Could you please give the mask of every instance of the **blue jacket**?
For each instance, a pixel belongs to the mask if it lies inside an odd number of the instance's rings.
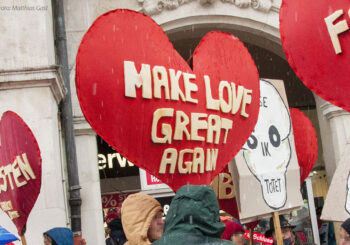
[[[72,231],[70,230],[71,229],[58,227],[59,228],[54,228],[47,231],[44,234],[48,235],[57,245],[72,245],[74,244],[73,235]]]

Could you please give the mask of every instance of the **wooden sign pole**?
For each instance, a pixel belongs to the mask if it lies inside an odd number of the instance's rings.
[[[27,245],[26,240],[24,234],[20,236],[22,243],[22,245]]]
[[[253,229],[250,228],[249,230],[250,232],[250,238],[249,245],[253,245],[254,240],[253,233]]]
[[[278,211],[274,211],[276,212],[273,212],[273,217],[275,233],[277,244],[278,245],[283,245],[283,241],[281,229],[280,224],[279,215]]]

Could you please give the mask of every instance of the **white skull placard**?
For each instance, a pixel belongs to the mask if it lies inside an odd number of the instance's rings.
[[[251,172],[260,183],[264,200],[268,206],[274,209],[278,209],[284,206],[287,198],[286,183],[286,173],[291,157],[291,147],[289,137],[291,130],[291,120],[287,106],[285,105],[281,96],[275,87],[269,81],[261,80],[260,85],[261,96],[260,101],[260,109],[258,121],[252,134],[244,146],[241,152],[248,167]]]

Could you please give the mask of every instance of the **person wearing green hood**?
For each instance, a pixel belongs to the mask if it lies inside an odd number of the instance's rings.
[[[201,244],[210,245],[231,245],[234,243],[220,238],[225,229],[225,225],[220,221],[219,214],[219,207],[216,196],[213,190],[210,186],[202,185],[198,186],[194,185],[185,185],[178,190],[170,206],[165,222],[165,229],[162,237],[153,243],[153,245],[188,245],[186,244],[197,245]]]

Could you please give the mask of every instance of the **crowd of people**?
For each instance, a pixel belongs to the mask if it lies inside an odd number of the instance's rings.
[[[150,196],[142,193],[138,193],[128,196],[122,205],[120,217],[116,217],[107,221],[108,225],[108,237],[105,245],[189,245],[203,244],[206,245],[231,245],[229,244],[245,245],[244,229],[240,223],[233,221],[228,221],[224,223],[220,220],[219,207],[216,196],[212,188],[208,186],[185,185],[179,189],[173,199],[166,217],[165,221],[162,216],[163,212],[161,204],[157,200]],[[44,245],[73,245],[73,233],[67,228],[54,228],[44,233]],[[297,245],[302,244],[292,230],[293,228],[283,216],[280,216],[280,220],[283,242],[283,244]],[[350,218],[342,224],[340,231],[340,245],[350,245]],[[270,224],[270,228],[264,236],[276,238],[273,222],[271,218]],[[85,244],[84,240],[81,244]]]
[[[121,213],[121,218],[117,218],[108,223],[109,233],[109,237],[106,241],[106,245],[147,245],[151,244],[158,245],[175,245],[198,244],[222,245],[231,244],[244,245],[246,242],[245,235],[245,231],[242,225],[238,222],[231,220],[224,223],[220,220],[219,208],[214,191],[209,186],[202,186],[186,185],[179,189],[174,197],[164,222],[162,215],[162,208],[159,202],[151,196],[140,193],[130,195],[122,204]],[[280,215],[280,221],[283,244],[298,245],[303,244],[293,230],[294,228],[283,215]],[[340,233],[340,245],[350,245],[350,219],[343,223]],[[276,243],[276,236],[272,217],[270,220],[270,228],[265,234],[266,237],[272,237]]]

